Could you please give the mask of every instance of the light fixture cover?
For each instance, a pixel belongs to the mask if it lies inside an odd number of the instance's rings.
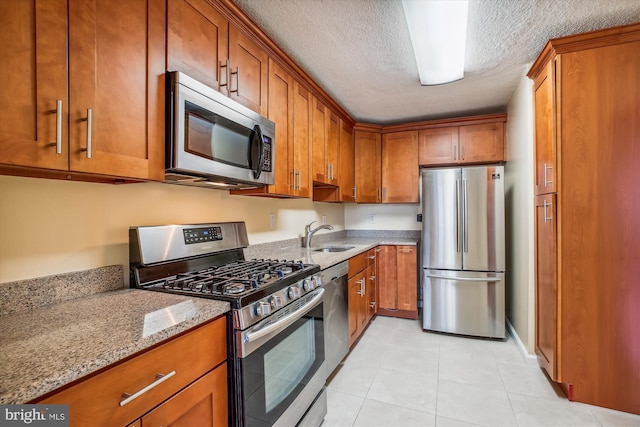
[[[464,78],[464,59],[465,55],[468,6],[468,0],[403,0],[403,5],[422,85],[436,85],[450,82]]]

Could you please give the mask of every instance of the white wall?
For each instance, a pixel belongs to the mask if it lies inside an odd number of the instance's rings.
[[[419,211],[419,204],[393,204],[389,205],[375,204],[346,204],[344,210],[345,224],[345,228],[352,230],[421,230],[421,223],[417,222],[416,217]],[[374,223],[369,219],[372,214]]]
[[[532,81],[524,75],[529,66],[527,66],[519,83],[508,105],[507,140],[507,160],[505,169],[506,181],[506,204],[507,226],[506,238],[507,250],[507,316],[530,355],[534,353],[535,323],[534,266],[534,220],[533,216],[534,204],[533,175],[533,114]]]
[[[304,232],[304,225],[314,220],[320,222],[323,214],[336,231],[344,229],[344,213],[342,205],[291,199],[283,200],[255,197],[229,195],[227,191],[214,190],[157,183],[147,183],[115,185],[4,176],[0,176],[0,283],[116,264],[122,264],[128,272],[128,228],[133,225],[216,222],[241,220],[246,222],[251,244],[298,237]],[[270,229],[269,213],[276,213],[276,229]]]

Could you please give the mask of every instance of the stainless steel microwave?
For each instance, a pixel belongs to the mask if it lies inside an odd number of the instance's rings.
[[[228,97],[201,83],[181,72],[175,71],[166,74],[166,169],[165,178],[166,182],[226,189],[251,188],[274,183],[275,161],[275,124],[271,121]]]

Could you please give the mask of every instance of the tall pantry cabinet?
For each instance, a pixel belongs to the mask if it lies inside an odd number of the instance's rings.
[[[640,24],[550,40],[527,75],[533,80],[534,101],[535,157],[536,350],[542,365],[553,380],[561,384],[572,400],[640,414],[640,247],[640,70]]]

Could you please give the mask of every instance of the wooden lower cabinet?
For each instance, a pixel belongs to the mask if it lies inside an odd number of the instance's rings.
[[[365,271],[361,271],[353,277],[348,280],[348,307],[349,329],[349,343],[351,347],[363,331],[366,325],[366,305],[367,301],[365,296],[366,292],[366,275]]]
[[[70,427],[103,427],[126,426],[142,417],[142,425],[158,425],[187,426],[198,425],[215,426],[227,424],[226,381],[226,318],[223,317],[180,336],[124,362],[116,364],[106,370],[79,382],[35,403],[50,404],[70,404]],[[216,423],[185,422],[196,415],[206,418],[208,413]],[[146,388],[145,392],[126,402],[126,397]],[[224,402],[209,402],[213,394]],[[145,414],[152,416],[151,421],[145,421]],[[167,376],[162,382],[159,375]],[[162,416],[162,423],[156,421]]]
[[[212,427],[228,426],[227,371],[227,365],[224,363],[219,366],[172,397],[146,415],[141,418],[141,427],[155,427],[159,426],[172,427],[189,427],[193,426]]]
[[[417,246],[397,246],[383,245],[379,254],[378,267],[378,309],[375,313],[390,316],[417,319],[418,315],[417,304]]]

